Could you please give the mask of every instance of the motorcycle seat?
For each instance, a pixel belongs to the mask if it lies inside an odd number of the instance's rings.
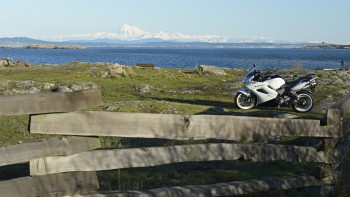
[[[298,78],[298,79],[288,82],[287,82],[282,86],[281,87],[281,88],[285,88],[290,89],[297,85],[298,84],[304,81],[308,81],[315,77],[315,75],[311,74],[301,77]]]

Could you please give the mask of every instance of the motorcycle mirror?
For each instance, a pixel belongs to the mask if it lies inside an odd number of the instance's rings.
[[[254,62],[253,67],[256,67],[256,64]]]

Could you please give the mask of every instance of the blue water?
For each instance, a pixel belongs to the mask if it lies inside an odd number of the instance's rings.
[[[0,58],[8,57],[14,60],[19,60],[31,62],[37,64],[62,64],[70,62],[110,62],[128,65],[135,65],[138,63],[154,63],[157,67],[170,68],[194,68],[197,64],[213,65],[221,67],[234,68],[248,68],[255,63],[266,68],[278,69],[289,68],[295,62],[300,63],[304,69],[327,68],[337,68],[341,67],[341,61],[343,58],[345,65],[350,66],[350,50],[320,49],[319,50],[313,49],[230,49],[165,49],[143,48],[91,48],[84,50],[74,50],[66,49],[62,50],[42,49],[0,49]]]

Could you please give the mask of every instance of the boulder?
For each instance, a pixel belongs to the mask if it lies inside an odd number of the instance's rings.
[[[10,58],[0,58],[0,67],[11,67],[15,65],[15,62]]]
[[[146,84],[143,84],[135,86],[134,85],[133,89],[138,92],[142,94],[149,93],[154,89],[154,87],[150,85]]]
[[[127,66],[118,64],[114,64],[110,66],[109,65],[109,70],[108,75],[111,76],[118,76],[116,75],[126,76],[132,73],[131,68]]]
[[[16,66],[23,67],[30,67],[35,66],[34,64],[27,62],[22,61],[18,61],[14,62],[11,58],[0,58],[0,67],[12,67]]]
[[[126,66],[118,64],[114,64],[111,66],[109,66],[109,73],[111,76],[120,75],[124,75],[128,74],[126,72]]]
[[[52,89],[55,85],[54,83],[44,83],[43,85],[43,89],[48,90]]]
[[[69,87],[69,88],[73,90],[74,91],[79,91],[87,89],[90,89],[88,85],[86,84],[74,84]]]
[[[34,81],[15,81],[15,86],[18,88],[28,89],[34,87],[35,83]]]
[[[30,62],[18,61],[17,61],[16,64],[16,66],[23,67],[33,67],[36,65],[31,63]]]
[[[78,91],[90,89],[98,89],[98,86],[95,84],[90,82],[88,83],[84,83],[74,84],[68,87],[70,88],[70,89],[74,91]]]
[[[212,73],[213,74],[225,76],[226,75],[226,71],[225,73],[224,69],[214,66],[210,65],[198,65],[195,70],[199,72],[200,73],[210,73],[208,74]]]
[[[42,91],[39,91],[41,90],[35,87],[31,87],[30,89],[13,89],[4,91],[4,95],[13,95],[28,94],[36,94]]]

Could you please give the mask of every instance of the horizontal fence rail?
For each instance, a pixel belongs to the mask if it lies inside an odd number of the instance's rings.
[[[0,147],[0,166],[8,165],[30,161],[30,160],[44,157],[53,156],[69,155],[81,152],[99,148],[101,147],[100,141],[98,138],[80,137],[64,137],[60,138],[53,138],[43,141],[39,142],[27,143],[15,145]]]
[[[343,136],[339,125],[320,126],[320,120],[285,119],[230,116],[194,115],[149,114],[141,113],[96,112],[91,112],[76,112],[55,114],[37,115],[31,116],[30,133],[53,134],[76,135],[99,136],[134,137],[153,138],[180,139],[209,139],[207,138],[238,140],[252,140],[270,136],[302,136],[325,137],[338,137]]]
[[[288,145],[258,144],[233,144],[229,143],[188,145],[159,147],[121,149],[107,150],[97,150],[101,145],[98,138],[86,137],[69,137],[55,138],[44,141],[0,147],[0,166],[30,161],[30,172],[32,176],[4,181],[0,181],[0,195],[11,196],[57,196],[82,195],[99,197],[126,196],[213,196],[239,195],[274,189],[288,189],[320,185],[321,181],[328,180],[327,184],[334,184],[334,178],[332,169],[327,175],[320,172],[320,177],[316,178],[311,176],[273,177],[207,185],[193,185],[177,187],[167,187],[147,190],[105,194],[99,193],[87,194],[95,191],[99,188],[96,171],[140,167],[157,166],[171,163],[234,160],[260,162],[264,162],[281,160],[291,162],[309,162],[318,163],[322,166],[329,166],[341,163],[350,150],[350,137],[339,141],[343,135],[341,115],[337,109],[330,109],[327,113],[325,119],[326,126],[322,126],[319,120],[265,118],[252,117],[205,115],[184,115],[133,113],[105,112],[90,111],[84,112],[72,112],[99,106],[101,102],[101,92],[97,90],[86,90],[81,92],[67,93],[54,93],[0,97],[0,115],[41,114],[30,116],[30,133],[61,135],[88,136],[103,136],[149,138],[160,138],[181,140],[196,139],[218,139],[248,141],[252,141],[271,136],[290,136],[323,137],[324,148],[319,148]],[[342,107],[347,108],[350,104],[345,102]],[[19,109],[14,109],[17,101]]]
[[[328,163],[337,163],[333,156],[333,151],[319,152],[313,147],[306,147],[282,145],[265,145],[243,144],[210,144],[188,145],[146,148],[116,149],[112,150],[97,150],[86,152],[64,157],[49,157],[32,160],[30,163],[30,172],[32,176],[75,171],[96,171],[127,168],[154,166],[173,163],[184,162],[214,161],[225,160],[245,160],[263,162],[282,160],[290,162],[305,162]]]
[[[0,196],[13,197],[23,197],[46,196],[64,196],[78,194],[84,194],[89,193],[95,191],[99,189],[99,185],[97,177],[96,172],[75,172],[73,173],[64,173],[52,175],[32,177],[26,177],[14,179],[6,181],[0,181]]]
[[[36,94],[20,95],[0,96],[0,115],[12,115],[35,114],[45,113],[60,112],[68,112],[77,111],[94,107],[101,105],[101,94],[100,90],[96,89],[90,89],[81,91],[69,93],[46,93]]]
[[[260,179],[256,179],[243,181],[238,181],[223,183],[219,183],[208,185],[191,185],[187,186],[167,187],[160,188],[143,191],[134,191],[123,193],[115,193],[101,194],[95,193],[93,194],[83,195],[83,197],[165,197],[188,197],[199,196],[203,197],[208,196],[219,196],[240,195],[271,190],[274,189],[290,189],[303,187],[314,186],[318,185],[317,181],[314,177],[310,176],[293,176],[289,177],[269,177]]]

